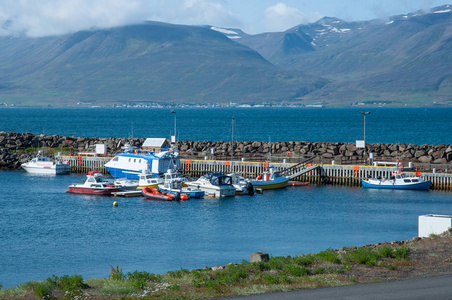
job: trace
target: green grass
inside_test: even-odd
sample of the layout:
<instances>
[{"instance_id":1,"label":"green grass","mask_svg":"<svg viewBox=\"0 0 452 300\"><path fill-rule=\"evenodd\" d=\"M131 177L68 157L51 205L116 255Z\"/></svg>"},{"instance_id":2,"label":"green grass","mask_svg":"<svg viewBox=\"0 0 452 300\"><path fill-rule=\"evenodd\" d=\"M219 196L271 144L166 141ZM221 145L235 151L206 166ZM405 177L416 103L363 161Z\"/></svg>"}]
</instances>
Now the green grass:
<instances>
[{"instance_id":1,"label":"green grass","mask_svg":"<svg viewBox=\"0 0 452 300\"><path fill-rule=\"evenodd\" d=\"M374 249L365 247L357 248L345 248L339 251L330 249L314 254L309 254L292 257L271 257L269 261L264 261L252 263L245 261L239 264L231 264L220 270L213 270L209 268L188 271L184 269L169 272L163 275L139 271L124 273L118 265L110 267L110 274L109 278L84 280L80 275L66 275L59 277L54 275L41 282L32 281L10 289L0 291L0 299L19 298L34 298L42 299L65 298L113 298L134 299L143 298L184 299L200 299L255 294L276 291L287 291L295 289L334 286L354 283L357 281L341 276L351 270L353 266L360 265L386 267L390 270L398 269L390 263L401 259L405 260L409 259L410 249L405 246L393 249L386 246L379 249Z\"/></svg>"}]
</instances>

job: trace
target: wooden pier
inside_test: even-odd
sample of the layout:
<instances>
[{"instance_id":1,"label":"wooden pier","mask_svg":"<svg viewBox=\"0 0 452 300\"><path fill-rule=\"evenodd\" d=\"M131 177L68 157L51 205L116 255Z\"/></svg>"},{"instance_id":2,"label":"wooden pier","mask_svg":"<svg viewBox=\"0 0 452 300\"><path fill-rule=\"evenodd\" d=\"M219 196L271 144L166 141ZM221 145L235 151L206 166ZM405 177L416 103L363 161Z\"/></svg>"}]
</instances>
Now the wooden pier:
<instances>
[{"instance_id":1,"label":"wooden pier","mask_svg":"<svg viewBox=\"0 0 452 300\"><path fill-rule=\"evenodd\" d=\"M308 162L304 164L285 163L273 162L232 161L222 160L203 160L181 159L181 172L190 177L197 178L205 174L213 172L224 173L239 173L248 178L254 178L261 174L270 165L276 167L281 170L284 176L292 177L291 179L297 181L309 182L315 184L328 184L346 186L362 186L362 180L366 178L376 177L389 178L395 169L394 166L375 166L353 165L321 164L313 164ZM103 173L108 174L104 164L112 159L109 157L76 156L61 156L57 158L62 161L69 161L72 172L81 173L86 173L91 170L98 170ZM431 189L437 190L452 191L452 173L444 173L422 172L422 177L426 180L432 180ZM416 171L414 169L404 171L408 176L415 175ZM293 173L286 173L282 170L293 170Z\"/></svg>"}]
</instances>

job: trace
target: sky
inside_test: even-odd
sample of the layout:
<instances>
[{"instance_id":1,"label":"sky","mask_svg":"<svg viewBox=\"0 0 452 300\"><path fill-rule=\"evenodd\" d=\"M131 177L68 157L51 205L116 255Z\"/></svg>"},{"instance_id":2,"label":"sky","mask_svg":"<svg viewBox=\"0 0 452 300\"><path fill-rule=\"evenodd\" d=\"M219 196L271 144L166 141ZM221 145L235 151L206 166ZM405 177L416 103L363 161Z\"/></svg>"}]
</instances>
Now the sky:
<instances>
[{"instance_id":1,"label":"sky","mask_svg":"<svg viewBox=\"0 0 452 300\"><path fill-rule=\"evenodd\" d=\"M38 37L71 33L82 30L97 28L106 28L131 24L137 24L147 20L186 25L209 25L230 28L238 28L250 34L283 31L300 24L304 24L314 22L325 16L334 17L348 21L357 21L375 19L387 20L389 16L408 13L447 4L446 0L283 0L279 1L263 0L0 0L0 35L26 35L32 37Z\"/></svg>"}]
</instances>

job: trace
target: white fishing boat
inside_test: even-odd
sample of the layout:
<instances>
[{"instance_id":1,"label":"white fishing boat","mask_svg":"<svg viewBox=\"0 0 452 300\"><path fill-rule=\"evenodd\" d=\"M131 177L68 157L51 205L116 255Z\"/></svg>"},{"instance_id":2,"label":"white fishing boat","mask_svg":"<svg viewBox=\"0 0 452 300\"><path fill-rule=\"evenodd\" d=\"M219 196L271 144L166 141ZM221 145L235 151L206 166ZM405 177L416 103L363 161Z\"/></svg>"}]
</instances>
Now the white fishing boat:
<instances>
[{"instance_id":1,"label":"white fishing boat","mask_svg":"<svg viewBox=\"0 0 452 300\"><path fill-rule=\"evenodd\" d=\"M44 154L43 150L39 150L36 157L29 161L20 165L22 168L29 173L37 174L41 174L56 175L65 174L69 173L71 169L69 161L65 162L60 162L52 159Z\"/></svg>"},{"instance_id":2,"label":"white fishing boat","mask_svg":"<svg viewBox=\"0 0 452 300\"><path fill-rule=\"evenodd\" d=\"M249 182L249 180L244 178L244 177L237 173L226 174L232 178L232 185L235 187L237 196L238 195L254 195L255 191L255 189L253 185Z\"/></svg>"},{"instance_id":3,"label":"white fishing boat","mask_svg":"<svg viewBox=\"0 0 452 300\"><path fill-rule=\"evenodd\" d=\"M364 188L387 189L417 190L427 190L430 188L431 182L430 180L425 180L420 176L408 176L404 173L397 169L390 178L371 178L363 180L362 183Z\"/></svg>"},{"instance_id":4,"label":"white fishing boat","mask_svg":"<svg viewBox=\"0 0 452 300\"><path fill-rule=\"evenodd\" d=\"M264 190L273 189L277 189L286 187L289 180L290 179L286 177L281 175L279 170L277 168L270 166L263 174L258 176L255 180L251 180L249 181L255 188L259 188Z\"/></svg>"},{"instance_id":5,"label":"white fishing boat","mask_svg":"<svg viewBox=\"0 0 452 300\"><path fill-rule=\"evenodd\" d=\"M188 187L202 189L207 195L217 197L230 197L235 196L236 192L235 188L232 184L232 178L223 174L217 173L210 173L200 177L198 180L191 182L187 182Z\"/></svg>"},{"instance_id":6,"label":"white fishing boat","mask_svg":"<svg viewBox=\"0 0 452 300\"><path fill-rule=\"evenodd\" d=\"M105 166L112 176L116 178L121 178L134 179L138 180L143 171L149 170L154 175L158 176L163 174L170 168L175 168L180 169L180 162L178 154L176 151L165 151L161 152L143 151L127 145L123 153L118 154L105 164Z\"/></svg>"}]
</instances>

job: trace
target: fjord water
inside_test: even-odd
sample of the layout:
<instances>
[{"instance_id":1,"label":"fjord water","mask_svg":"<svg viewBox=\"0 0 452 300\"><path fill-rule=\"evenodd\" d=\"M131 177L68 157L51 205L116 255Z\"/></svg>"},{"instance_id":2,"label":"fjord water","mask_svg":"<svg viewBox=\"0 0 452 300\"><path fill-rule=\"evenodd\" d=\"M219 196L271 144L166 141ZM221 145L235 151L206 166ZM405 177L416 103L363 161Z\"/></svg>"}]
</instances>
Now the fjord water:
<instances>
[{"instance_id":1,"label":"fjord water","mask_svg":"<svg viewBox=\"0 0 452 300\"><path fill-rule=\"evenodd\" d=\"M310 253L332 248L412 238L417 235L417 216L425 214L452 214L450 193L434 191L397 191L325 186L290 187L282 190L267 191L262 195L237 197L226 199L194 199L184 202L166 202L148 201L141 198L119 198L73 195L65 193L69 184L83 181L83 175L49 176L38 176L19 171L1 171L0 176L0 282L5 289L30 280L43 280L53 274L57 276L79 274L85 278L109 276L110 266L121 266L124 272L142 271L161 273L182 268L199 268L249 260L250 254L259 251L267 252L274 256ZM358 109L179 109L177 113L177 127L179 139L210 140L228 140L231 133L231 116L235 115L236 125L234 136L240 140L285 141L293 140L353 142L362 137L363 121ZM122 137L131 135L132 123L134 137L168 137L174 130L174 115L163 109L0 109L0 130L9 131L81 136ZM452 109L376 109L366 118L368 142L451 144ZM113 201L119 201L119 207L113 207Z\"/></svg>"},{"instance_id":2,"label":"fjord water","mask_svg":"<svg viewBox=\"0 0 452 300\"><path fill-rule=\"evenodd\" d=\"M366 139L368 143L452 144L452 137L450 130L452 123L452 108L339 108L335 109L311 108L214 108L197 109L181 108L176 110L177 136L179 140L196 140L231 141L232 115L235 119L234 140L251 141L270 141L353 142L363 138L363 115L359 112L363 110L372 112L366 118ZM98 108L87 109L33 108L0 108L0 130L8 132L26 132L51 135L99 137L136 137L140 138L153 137L168 137L174 133L174 114L170 114L171 109L120 109Z\"/></svg>"}]
</instances>

